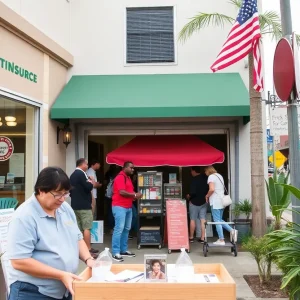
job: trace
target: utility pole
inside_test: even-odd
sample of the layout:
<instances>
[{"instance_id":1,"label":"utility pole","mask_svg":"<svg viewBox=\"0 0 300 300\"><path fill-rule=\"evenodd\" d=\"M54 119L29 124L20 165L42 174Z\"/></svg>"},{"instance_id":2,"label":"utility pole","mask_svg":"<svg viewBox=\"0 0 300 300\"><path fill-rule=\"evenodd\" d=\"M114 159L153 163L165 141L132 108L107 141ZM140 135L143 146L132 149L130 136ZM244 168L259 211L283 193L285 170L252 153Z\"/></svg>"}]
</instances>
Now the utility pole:
<instances>
[{"instance_id":1,"label":"utility pole","mask_svg":"<svg viewBox=\"0 0 300 300\"><path fill-rule=\"evenodd\" d=\"M288 126L289 148L289 158L290 174L291 184L299 189L300 187L300 178L299 174L300 168L300 160L299 137L298 117L297 106L297 100L293 91L288 101L287 113L288 119ZM291 45L292 39L292 24L291 9L290 0L280 0L281 18L283 37L287 38ZM295 210L300 211L300 201L296 197L292 196L292 208ZM293 211L292 216L293 222L300 225L300 215Z\"/></svg>"}]
</instances>

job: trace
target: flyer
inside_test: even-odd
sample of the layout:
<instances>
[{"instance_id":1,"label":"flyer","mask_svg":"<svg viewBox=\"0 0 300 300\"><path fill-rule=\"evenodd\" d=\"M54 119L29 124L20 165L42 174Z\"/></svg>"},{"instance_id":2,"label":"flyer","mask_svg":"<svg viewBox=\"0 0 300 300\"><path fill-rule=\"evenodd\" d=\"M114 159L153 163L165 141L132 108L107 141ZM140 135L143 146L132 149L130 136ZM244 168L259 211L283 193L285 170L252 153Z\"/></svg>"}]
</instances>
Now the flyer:
<instances>
[{"instance_id":1,"label":"flyer","mask_svg":"<svg viewBox=\"0 0 300 300\"><path fill-rule=\"evenodd\" d=\"M8 226L13 216L14 210L13 208L9 209L1 209L0 212L0 253L4 253L6 250L8 238Z\"/></svg>"}]
</instances>

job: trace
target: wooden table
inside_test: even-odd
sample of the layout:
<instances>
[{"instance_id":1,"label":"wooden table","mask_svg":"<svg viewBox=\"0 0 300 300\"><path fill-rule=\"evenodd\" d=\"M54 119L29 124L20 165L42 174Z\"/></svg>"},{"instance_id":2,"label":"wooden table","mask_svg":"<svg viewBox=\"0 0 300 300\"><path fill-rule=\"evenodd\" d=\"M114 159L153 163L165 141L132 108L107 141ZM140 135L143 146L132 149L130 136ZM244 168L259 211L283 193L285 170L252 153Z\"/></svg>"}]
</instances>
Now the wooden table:
<instances>
[{"instance_id":1,"label":"wooden table","mask_svg":"<svg viewBox=\"0 0 300 300\"><path fill-rule=\"evenodd\" d=\"M194 264L195 273L209 273L216 274L219 279L220 283L172 283L164 282L160 283L152 282L122 283L103 283L86 282L91 276L91 268L86 268L80 275L84 281L74 281L73 285L75 293L73 300L106 300L110 299L115 300L191 300L195 299L216 300L236 300L236 284L226 269L223 264ZM112 264L112 273L118 273L126 269L130 270L143 272L144 266L140 264Z\"/></svg>"}]
</instances>

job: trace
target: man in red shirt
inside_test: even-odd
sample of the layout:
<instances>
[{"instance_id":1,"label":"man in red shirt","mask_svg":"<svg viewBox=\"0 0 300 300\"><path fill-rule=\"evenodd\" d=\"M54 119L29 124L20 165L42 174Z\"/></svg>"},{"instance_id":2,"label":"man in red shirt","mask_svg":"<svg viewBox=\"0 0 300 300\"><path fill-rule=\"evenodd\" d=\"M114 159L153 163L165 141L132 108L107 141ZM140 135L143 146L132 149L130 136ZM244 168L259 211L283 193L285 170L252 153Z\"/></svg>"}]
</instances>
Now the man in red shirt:
<instances>
[{"instance_id":1,"label":"man in red shirt","mask_svg":"<svg viewBox=\"0 0 300 300\"><path fill-rule=\"evenodd\" d=\"M115 178L113 184L112 206L112 210L115 221L115 225L112 238L112 253L114 261L123 262L123 256L128 257L135 257L135 254L129 251L128 250L128 238L129 232L131 228L132 216L132 203L133 201L142 197L142 194L134 192L134 188L130 177L134 172L134 168L133 163L128 161L124 163L123 169Z\"/></svg>"}]
</instances>

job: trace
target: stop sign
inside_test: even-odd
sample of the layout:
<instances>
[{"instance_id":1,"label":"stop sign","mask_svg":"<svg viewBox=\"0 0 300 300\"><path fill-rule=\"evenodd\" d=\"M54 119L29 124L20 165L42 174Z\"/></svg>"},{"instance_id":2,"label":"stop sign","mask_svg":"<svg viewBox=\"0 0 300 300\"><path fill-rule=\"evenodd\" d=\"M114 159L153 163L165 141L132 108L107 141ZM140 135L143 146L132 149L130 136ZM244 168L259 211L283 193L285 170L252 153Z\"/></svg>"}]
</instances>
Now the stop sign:
<instances>
[{"instance_id":1,"label":"stop sign","mask_svg":"<svg viewBox=\"0 0 300 300\"><path fill-rule=\"evenodd\" d=\"M273 76L275 88L278 96L282 101L287 101L290 97L290 96L295 84L295 75L294 60L293 51L291 46L289 42L286 38L282 38L278 43L275 51L273 67Z\"/></svg>"}]
</instances>

